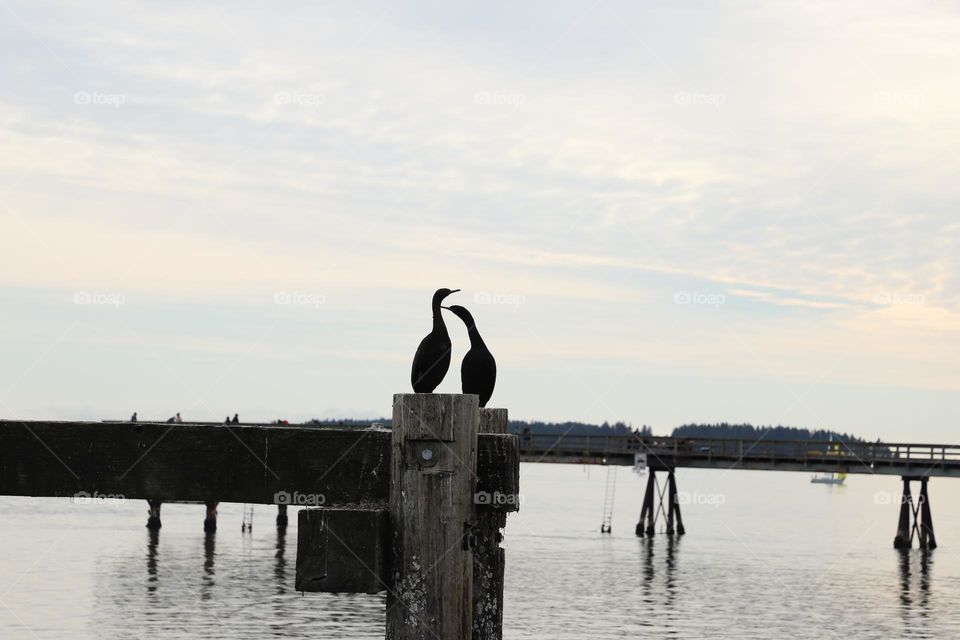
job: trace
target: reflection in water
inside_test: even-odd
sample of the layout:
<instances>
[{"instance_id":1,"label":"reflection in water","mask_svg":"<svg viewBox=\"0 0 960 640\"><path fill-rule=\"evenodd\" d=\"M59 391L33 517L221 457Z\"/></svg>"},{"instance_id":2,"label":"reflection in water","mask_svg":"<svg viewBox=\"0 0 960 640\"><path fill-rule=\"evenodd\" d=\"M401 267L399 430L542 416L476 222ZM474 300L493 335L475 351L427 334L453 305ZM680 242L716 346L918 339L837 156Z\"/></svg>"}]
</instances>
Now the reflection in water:
<instances>
[{"instance_id":1,"label":"reflection in water","mask_svg":"<svg viewBox=\"0 0 960 640\"><path fill-rule=\"evenodd\" d=\"M676 614L676 602L678 590L677 563L680 542L678 536L659 536L655 539L651 537L645 537L640 540L641 555L643 560L643 579L642 583L643 601L651 611L657 611L658 623L666 636L675 636L678 632L671 622ZM664 545L665 553L662 558L657 560L655 550L658 545ZM662 580L657 580L658 575L662 576Z\"/></svg>"},{"instance_id":2,"label":"reflection in water","mask_svg":"<svg viewBox=\"0 0 960 640\"><path fill-rule=\"evenodd\" d=\"M930 608L931 567L933 562L932 550L918 550L906 549L896 551L899 555L901 618L905 635L925 631L931 613ZM914 564L919 571L914 585Z\"/></svg>"},{"instance_id":3,"label":"reflection in water","mask_svg":"<svg viewBox=\"0 0 960 640\"><path fill-rule=\"evenodd\" d=\"M87 623L89 635L69 635L78 638L133 638L160 637L175 640L230 637L235 640L260 640L266 637L383 638L385 608L385 595L310 593L304 598L294 590L294 548L287 550L287 535L295 544L296 528L264 529L260 535L231 535L225 527L215 535L173 527L164 528L162 543L159 532L147 531L145 550L142 526L139 522L130 537L131 547L118 546L100 555L92 574L93 609ZM101 530L88 537L91 545L102 544ZM0 631L0 638L13 637Z\"/></svg>"},{"instance_id":4,"label":"reflection in water","mask_svg":"<svg viewBox=\"0 0 960 640\"><path fill-rule=\"evenodd\" d=\"M775 637L809 640L836 637L876 640L956 637L960 622L960 557L943 547L930 554L891 555L888 526L895 513L877 508L873 493L885 489L888 478L863 478L840 493L810 492L806 478L797 475L755 472L705 473L698 486L694 469L684 474L684 488L723 489L731 497L722 507L689 510L689 533L678 540L662 535L639 539L626 530L601 540L593 525L597 499L603 495L603 477L581 491L578 470L562 465L529 465L526 490L529 505L508 523L504 635L513 640L611 640L631 637L760 640ZM64 502L0 498L0 533L5 534L5 566L10 583L19 580L3 600L41 639L161 638L165 640L299 638L351 639L384 638L385 597L359 594L298 594L294 589L297 519L292 516L285 538L272 527L256 527L252 535L241 535L242 505L226 506L220 515L224 524L206 558L197 505L172 505L159 536L145 538L141 505L122 510L103 508L76 513L80 506ZM0 639L25 637L21 621L0 607ZM945 500L936 517L960 519L960 507Z\"/></svg>"},{"instance_id":5,"label":"reflection in water","mask_svg":"<svg viewBox=\"0 0 960 640\"><path fill-rule=\"evenodd\" d=\"M277 527L277 537L275 551L275 556L276 562L274 572L277 584L277 594L282 595L288 592L286 582L287 578L286 573L285 546L286 527Z\"/></svg>"},{"instance_id":6,"label":"reflection in water","mask_svg":"<svg viewBox=\"0 0 960 640\"><path fill-rule=\"evenodd\" d=\"M159 530L151 529L147 529L148 533L147 570L147 593L152 594L156 592L158 579L157 570L157 561L159 537Z\"/></svg>"},{"instance_id":7,"label":"reflection in water","mask_svg":"<svg viewBox=\"0 0 960 640\"><path fill-rule=\"evenodd\" d=\"M212 595L211 591L215 583L214 559L215 557L216 537L216 533L206 533L204 541L204 572L201 593L201 599L206 600L211 599Z\"/></svg>"},{"instance_id":8,"label":"reflection in water","mask_svg":"<svg viewBox=\"0 0 960 640\"><path fill-rule=\"evenodd\" d=\"M665 569L665 582L666 604L672 611L675 603L676 591L676 571L677 557L679 546L679 536L667 536L667 543Z\"/></svg>"}]
</instances>

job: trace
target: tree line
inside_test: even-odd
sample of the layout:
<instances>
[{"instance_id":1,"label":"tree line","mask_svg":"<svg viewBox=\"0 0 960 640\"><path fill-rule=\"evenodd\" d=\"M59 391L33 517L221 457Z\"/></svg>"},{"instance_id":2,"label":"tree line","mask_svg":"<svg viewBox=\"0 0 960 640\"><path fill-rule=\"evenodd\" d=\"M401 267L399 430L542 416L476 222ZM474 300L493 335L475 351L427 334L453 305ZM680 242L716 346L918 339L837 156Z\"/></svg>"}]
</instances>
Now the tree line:
<instances>
[{"instance_id":1,"label":"tree line","mask_svg":"<svg viewBox=\"0 0 960 640\"><path fill-rule=\"evenodd\" d=\"M748 424L715 423L717 424L687 424L675 428L672 433L672 437L703 438L719 437L747 439L755 440L762 437L771 440L830 440L847 443L860 443L865 441L858 437L850 434L821 429L814 430L803 428L780 426L755 426Z\"/></svg>"},{"instance_id":2,"label":"tree line","mask_svg":"<svg viewBox=\"0 0 960 640\"><path fill-rule=\"evenodd\" d=\"M830 430L801 428L785 426L756 426L746 423L734 424L723 422L706 424L684 424L673 429L670 435L674 437L699 438L725 438L787 440L830 440L847 443L861 443L866 441L854 435ZM631 423L620 421L611 424L607 422L597 424L574 421L556 422L511 420L508 425L508 431L515 434L562 435L585 435L608 436L638 435L642 437L653 436L652 428L646 424L636 429ZM365 428L375 424L389 428L392 423L391 418L380 418L373 420L366 419L311 420L306 424L318 426L333 426Z\"/></svg>"}]
</instances>

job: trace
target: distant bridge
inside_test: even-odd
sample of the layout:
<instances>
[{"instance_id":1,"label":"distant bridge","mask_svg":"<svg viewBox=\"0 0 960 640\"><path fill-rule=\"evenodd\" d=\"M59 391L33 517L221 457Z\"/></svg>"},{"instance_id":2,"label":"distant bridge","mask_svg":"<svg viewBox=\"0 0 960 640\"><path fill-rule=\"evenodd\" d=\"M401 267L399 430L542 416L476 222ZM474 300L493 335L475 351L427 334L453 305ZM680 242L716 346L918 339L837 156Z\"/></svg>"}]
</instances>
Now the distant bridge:
<instances>
[{"instance_id":1,"label":"distant bridge","mask_svg":"<svg viewBox=\"0 0 960 640\"><path fill-rule=\"evenodd\" d=\"M638 435L609 436L523 434L519 435L521 462L618 465L634 466L640 460L649 470L648 482L636 532L638 536L653 535L659 514L666 518L666 534L684 533L674 471L679 468L738 469L901 476L903 483L903 495L894 547L909 548L916 535L922 548L936 548L927 484L930 477L960 477L960 445L905 443L846 443L837 441L777 440L729 438L642 437ZM613 483L608 473L602 532L610 532ZM912 481L920 481L920 493L914 501L910 486ZM658 471L668 473L667 483L662 487L655 478Z\"/></svg>"},{"instance_id":2,"label":"distant bridge","mask_svg":"<svg viewBox=\"0 0 960 640\"><path fill-rule=\"evenodd\" d=\"M520 434L521 461L578 464L635 465L635 454L646 454L646 466L657 471L668 471L682 467L717 469L742 469L889 475L917 477L960 477L960 445L901 443L845 443L834 441L768 440L762 439L612 436Z\"/></svg>"}]
</instances>

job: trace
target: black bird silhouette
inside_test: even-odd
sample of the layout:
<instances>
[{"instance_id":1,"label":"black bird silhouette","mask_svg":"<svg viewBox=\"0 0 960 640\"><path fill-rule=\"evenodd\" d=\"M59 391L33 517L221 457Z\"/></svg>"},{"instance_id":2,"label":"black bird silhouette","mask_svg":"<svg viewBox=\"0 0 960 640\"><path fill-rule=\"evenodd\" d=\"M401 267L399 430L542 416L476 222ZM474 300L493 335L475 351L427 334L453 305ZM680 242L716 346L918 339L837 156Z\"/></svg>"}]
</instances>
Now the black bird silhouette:
<instances>
[{"instance_id":1,"label":"black bird silhouette","mask_svg":"<svg viewBox=\"0 0 960 640\"><path fill-rule=\"evenodd\" d=\"M441 303L449 295L459 291L459 289L450 290L442 287L436 291L432 300L433 329L421 342L414 357L411 374L412 387L416 393L431 393L440 384L447 372L450 364L452 346L447 329L441 314Z\"/></svg>"},{"instance_id":2,"label":"black bird silhouette","mask_svg":"<svg viewBox=\"0 0 960 640\"><path fill-rule=\"evenodd\" d=\"M491 397L494 390L496 379L496 362L483 340L477 329L476 324L470 312L462 306L453 305L445 308L451 311L463 321L467 328L472 348L464 356L461 367L462 392L466 394L475 394L479 396L479 406L484 408Z\"/></svg>"}]
</instances>

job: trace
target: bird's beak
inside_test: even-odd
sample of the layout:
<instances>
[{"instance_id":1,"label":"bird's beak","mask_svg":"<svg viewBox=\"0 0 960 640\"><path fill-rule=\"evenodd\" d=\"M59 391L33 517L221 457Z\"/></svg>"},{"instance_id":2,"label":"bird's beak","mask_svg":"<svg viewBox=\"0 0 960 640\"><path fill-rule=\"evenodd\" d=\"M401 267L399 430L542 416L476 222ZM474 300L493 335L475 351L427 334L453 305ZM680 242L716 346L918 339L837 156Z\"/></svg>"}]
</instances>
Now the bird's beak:
<instances>
[{"instance_id":1,"label":"bird's beak","mask_svg":"<svg viewBox=\"0 0 960 640\"><path fill-rule=\"evenodd\" d=\"M450 291L450 294L459 292L462 290L460 289L455 289Z\"/></svg>"},{"instance_id":2,"label":"bird's beak","mask_svg":"<svg viewBox=\"0 0 960 640\"><path fill-rule=\"evenodd\" d=\"M450 307L442 306L441 307L442 309L451 310Z\"/></svg>"}]
</instances>

